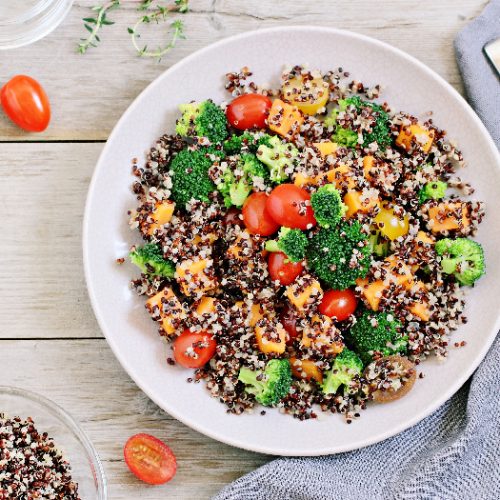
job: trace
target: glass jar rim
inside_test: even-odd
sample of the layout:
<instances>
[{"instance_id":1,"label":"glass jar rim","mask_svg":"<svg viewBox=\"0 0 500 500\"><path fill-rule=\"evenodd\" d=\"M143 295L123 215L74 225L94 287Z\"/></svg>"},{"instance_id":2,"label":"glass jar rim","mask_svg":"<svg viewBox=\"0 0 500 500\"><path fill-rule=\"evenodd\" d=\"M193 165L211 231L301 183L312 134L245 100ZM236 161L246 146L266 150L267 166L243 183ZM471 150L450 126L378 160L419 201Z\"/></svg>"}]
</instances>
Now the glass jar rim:
<instances>
[{"instance_id":1,"label":"glass jar rim","mask_svg":"<svg viewBox=\"0 0 500 500\"><path fill-rule=\"evenodd\" d=\"M73 3L73 0L41 0L26 10L17 15L3 19L0 18L0 50L20 47L34 42L46 36L54 30L62 21L68 13Z\"/></svg>"}]
</instances>

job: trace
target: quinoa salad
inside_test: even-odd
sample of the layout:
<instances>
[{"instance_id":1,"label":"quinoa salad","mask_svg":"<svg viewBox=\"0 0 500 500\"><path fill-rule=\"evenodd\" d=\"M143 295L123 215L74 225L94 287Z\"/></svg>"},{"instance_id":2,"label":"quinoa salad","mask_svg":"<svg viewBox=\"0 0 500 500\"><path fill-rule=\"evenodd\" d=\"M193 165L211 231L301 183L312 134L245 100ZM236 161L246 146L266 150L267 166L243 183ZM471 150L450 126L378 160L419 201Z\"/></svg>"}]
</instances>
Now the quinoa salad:
<instances>
[{"instance_id":1,"label":"quinoa salad","mask_svg":"<svg viewBox=\"0 0 500 500\"><path fill-rule=\"evenodd\" d=\"M139 233L144 243L132 246L129 257L141 272L130 284L145 299L147 311L172 350L166 361L173 369L186 370L188 382L201 383L234 414L257 410L264 416L269 406L301 420L318 417L319 411L343 414L349 424L369 402L386 403L408 395L418 377L416 366L430 356L446 359L452 333L464 322L465 293L486 272L482 246L473 239L484 214L483 202L472 199L474 189L458 176L465 163L461 152L425 111L417 118L382 101L380 85L369 87L353 79L341 68L326 73L299 66L283 69L279 88L264 88L253 82L248 68L226 75L227 102L202 101L180 104L174 133L161 136L143 164L134 159L132 188L139 205L129 212L131 229Z\"/></svg>"}]
</instances>

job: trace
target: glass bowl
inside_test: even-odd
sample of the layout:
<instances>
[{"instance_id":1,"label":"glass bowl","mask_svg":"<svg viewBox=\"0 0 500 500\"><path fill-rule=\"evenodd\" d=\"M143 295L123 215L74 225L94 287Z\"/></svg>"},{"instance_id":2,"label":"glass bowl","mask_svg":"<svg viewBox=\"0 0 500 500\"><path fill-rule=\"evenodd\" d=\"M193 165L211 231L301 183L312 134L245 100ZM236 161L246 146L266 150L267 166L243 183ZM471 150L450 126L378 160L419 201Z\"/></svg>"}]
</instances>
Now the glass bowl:
<instances>
[{"instance_id":1,"label":"glass bowl","mask_svg":"<svg viewBox=\"0 0 500 500\"><path fill-rule=\"evenodd\" d=\"M87 436L68 413L51 401L44 397L24 389L4 386L0 386L0 412L9 417L18 416L23 419L31 416L38 433L47 432L70 465L73 480L79 484L78 493L81 498L87 500L103 500L107 499L106 482L102 465L96 451Z\"/></svg>"},{"instance_id":2,"label":"glass bowl","mask_svg":"<svg viewBox=\"0 0 500 500\"><path fill-rule=\"evenodd\" d=\"M47 35L55 29L66 16L73 3L73 0L0 0L0 49L8 49L22 46L36 41Z\"/></svg>"}]
</instances>

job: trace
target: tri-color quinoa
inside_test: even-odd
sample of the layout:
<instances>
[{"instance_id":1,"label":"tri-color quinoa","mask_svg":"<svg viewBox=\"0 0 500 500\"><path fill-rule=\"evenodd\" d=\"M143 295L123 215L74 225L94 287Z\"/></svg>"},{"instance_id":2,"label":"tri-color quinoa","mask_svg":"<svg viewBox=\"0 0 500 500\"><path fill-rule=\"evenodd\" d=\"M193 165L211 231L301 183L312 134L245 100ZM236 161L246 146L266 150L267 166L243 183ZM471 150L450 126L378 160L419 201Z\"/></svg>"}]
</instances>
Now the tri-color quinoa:
<instances>
[{"instance_id":1,"label":"tri-color quinoa","mask_svg":"<svg viewBox=\"0 0 500 500\"><path fill-rule=\"evenodd\" d=\"M79 500L78 489L78 484L72 479L70 466L47 433L39 433L35 427L33 420L29 417L25 420L18 417L10 418L0 413L0 500L17 499L22 500L43 499L66 500Z\"/></svg>"},{"instance_id":2,"label":"tri-color quinoa","mask_svg":"<svg viewBox=\"0 0 500 500\"><path fill-rule=\"evenodd\" d=\"M464 286L471 286L485 272L482 247L472 239L483 216L483 203L467 199L474 191L456 175L465 164L461 152L433 122L431 113L420 119L375 101L381 90L352 80L342 68L324 73L297 66L283 71L280 89L267 89L247 80L252 75L248 68L227 75L226 88L234 99L227 105L208 102L183 104L175 135L164 134L150 151L144 166L135 161L133 190L140 205L130 213L130 224L146 242L131 249L131 259L143 272L131 285L147 299L146 306L164 339L173 343L175 363L196 369L189 381L204 381L209 392L227 406L229 412L239 414L261 404L275 407L300 419L315 418L318 410L343 413L349 423L371 399L381 402L397 399L410 390L416 378L416 365L431 355L446 358L450 333L464 323Z\"/></svg>"}]
</instances>

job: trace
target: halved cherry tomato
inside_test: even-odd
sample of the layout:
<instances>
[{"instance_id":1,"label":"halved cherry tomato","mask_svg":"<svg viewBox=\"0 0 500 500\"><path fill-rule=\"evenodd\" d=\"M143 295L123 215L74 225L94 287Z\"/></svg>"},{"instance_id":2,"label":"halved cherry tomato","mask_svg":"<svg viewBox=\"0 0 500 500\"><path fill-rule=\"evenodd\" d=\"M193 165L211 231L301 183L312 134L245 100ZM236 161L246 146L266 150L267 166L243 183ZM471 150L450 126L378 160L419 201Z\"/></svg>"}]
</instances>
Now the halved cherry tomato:
<instances>
[{"instance_id":1,"label":"halved cherry tomato","mask_svg":"<svg viewBox=\"0 0 500 500\"><path fill-rule=\"evenodd\" d=\"M320 313L335 319L338 321L343 321L353 314L355 312L357 305L357 299L354 293L351 289L346 289L344 290L329 290L325 292L321 303L318 308Z\"/></svg>"},{"instance_id":2,"label":"halved cherry tomato","mask_svg":"<svg viewBox=\"0 0 500 500\"><path fill-rule=\"evenodd\" d=\"M278 280L282 286L286 286L294 282L297 277L301 274L304 268L302 262L291 262L285 253L279 252L271 252L268 256L268 266L271 279L274 281Z\"/></svg>"},{"instance_id":3,"label":"halved cherry tomato","mask_svg":"<svg viewBox=\"0 0 500 500\"><path fill-rule=\"evenodd\" d=\"M296 313L292 306L287 303L280 313L279 317L280 321L284 328L287 333L287 337L286 344L291 345L294 340L299 334L297 330L297 326L298 318Z\"/></svg>"},{"instance_id":4,"label":"halved cherry tomato","mask_svg":"<svg viewBox=\"0 0 500 500\"><path fill-rule=\"evenodd\" d=\"M149 484L156 485L164 484L172 479L176 472L177 465L175 456L170 448L164 443L153 436L142 433L132 436L126 443L124 449L124 456L126 464L132 473L141 480Z\"/></svg>"},{"instance_id":5,"label":"halved cherry tomato","mask_svg":"<svg viewBox=\"0 0 500 500\"><path fill-rule=\"evenodd\" d=\"M264 236L268 236L276 232L279 228L279 226L270 215L266 207L266 203L268 199L268 194L261 192L257 192L250 195L245 202L242 209L243 217L243 221L248 231L252 234L258 234Z\"/></svg>"},{"instance_id":6,"label":"halved cherry tomato","mask_svg":"<svg viewBox=\"0 0 500 500\"><path fill-rule=\"evenodd\" d=\"M8 117L16 124L23 129L32 132L41 132L45 130L50 122L51 112L49 100L42 86L35 80L29 76L21 75L17 75L4 85L0 92L0 100L3 108Z\"/></svg>"},{"instance_id":7,"label":"halved cherry tomato","mask_svg":"<svg viewBox=\"0 0 500 500\"><path fill-rule=\"evenodd\" d=\"M206 364L214 355L216 351L216 342L212 335L205 331L197 332L192 332L187 328L181 335L176 338L173 344L173 352L176 362L182 366L188 368L199 368Z\"/></svg>"},{"instance_id":8,"label":"halved cherry tomato","mask_svg":"<svg viewBox=\"0 0 500 500\"><path fill-rule=\"evenodd\" d=\"M316 225L316 222L310 202L310 194L305 190L293 184L282 184L273 189L269 196L266 203L266 207L271 217L279 224L288 228L309 229Z\"/></svg>"},{"instance_id":9,"label":"halved cherry tomato","mask_svg":"<svg viewBox=\"0 0 500 500\"><path fill-rule=\"evenodd\" d=\"M226 115L229 122L232 126L240 130L244 130L254 128L265 128L266 122L272 102L268 97L257 94L245 94L234 99L228 106L226 110Z\"/></svg>"}]
</instances>

